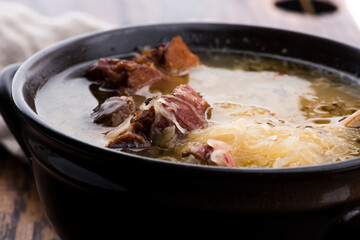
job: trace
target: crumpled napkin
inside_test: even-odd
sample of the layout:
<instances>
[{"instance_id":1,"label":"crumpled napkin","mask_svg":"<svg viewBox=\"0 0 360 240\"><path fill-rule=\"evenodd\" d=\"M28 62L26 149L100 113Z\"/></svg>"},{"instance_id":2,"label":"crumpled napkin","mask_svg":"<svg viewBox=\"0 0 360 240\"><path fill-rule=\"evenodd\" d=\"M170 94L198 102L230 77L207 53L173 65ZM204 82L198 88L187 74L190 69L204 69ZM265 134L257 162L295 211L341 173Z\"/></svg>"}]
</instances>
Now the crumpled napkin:
<instances>
[{"instance_id":1,"label":"crumpled napkin","mask_svg":"<svg viewBox=\"0 0 360 240\"><path fill-rule=\"evenodd\" d=\"M60 17L52 18L43 16L26 6L18 3L4 2L0 2L0 70L10 64L24 61L32 55L45 47L64 39L77 35L85 33L109 29L114 27L112 24L96 19L86 14L78 12L70 12ZM13 154L20 158L24 158L24 154L14 138L8 129L1 116L0 118L0 144L4 146Z\"/></svg>"}]
</instances>

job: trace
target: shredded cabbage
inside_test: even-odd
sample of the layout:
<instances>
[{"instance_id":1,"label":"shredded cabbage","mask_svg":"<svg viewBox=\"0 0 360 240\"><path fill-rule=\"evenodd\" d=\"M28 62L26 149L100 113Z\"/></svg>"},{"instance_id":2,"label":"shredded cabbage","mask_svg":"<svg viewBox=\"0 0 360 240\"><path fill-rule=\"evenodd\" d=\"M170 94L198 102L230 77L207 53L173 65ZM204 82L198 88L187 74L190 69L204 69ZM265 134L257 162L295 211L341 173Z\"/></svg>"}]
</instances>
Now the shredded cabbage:
<instances>
[{"instance_id":1,"label":"shredded cabbage","mask_svg":"<svg viewBox=\"0 0 360 240\"><path fill-rule=\"evenodd\" d=\"M346 128L339 125L317 126L301 126L280 121L270 124L264 120L257 120L242 118L236 120L227 122L212 123L209 127L192 132L184 142L177 147L176 151L183 152L193 146L200 144L204 144L210 139L222 141L230 145L231 149L230 152L234 160L237 167L266 168L292 167L327 163L352 158L359 153L359 146L350 139L356 139L356 133L351 129Z\"/></svg>"}]
</instances>

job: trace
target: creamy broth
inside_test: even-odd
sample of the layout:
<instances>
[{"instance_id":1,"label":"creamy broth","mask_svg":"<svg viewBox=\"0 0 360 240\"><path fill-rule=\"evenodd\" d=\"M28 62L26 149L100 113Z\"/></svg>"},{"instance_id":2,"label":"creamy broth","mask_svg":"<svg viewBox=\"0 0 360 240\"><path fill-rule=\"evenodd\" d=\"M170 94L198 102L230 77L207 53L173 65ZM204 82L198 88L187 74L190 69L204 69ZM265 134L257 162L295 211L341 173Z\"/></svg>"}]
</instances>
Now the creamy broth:
<instances>
[{"instance_id":1,"label":"creamy broth","mask_svg":"<svg viewBox=\"0 0 360 240\"><path fill-rule=\"evenodd\" d=\"M200 164L202 163L193 157L182 158L180 153L196 143L205 142L211 136L234 145L232 152L242 157L236 160L236 167L284 167L326 163L353 158L359 156L358 129L337 128L336 124L343 118L360 109L359 87L345 75L304 64L246 54L199 54L202 65L190 70L187 78L180 79L181 84L185 82L201 95L211 106L207 114L210 127L194 131L176 147L168 149L155 147L135 153L171 161L179 161ZM38 92L35 100L37 113L52 125L66 134L96 145L105 146L109 140L105 138L105 134L114 128L93 124L92 111L102 100L102 96L111 96L113 92L102 89L94 89L93 83L79 76L90 63L85 63L73 67L53 77ZM150 91L146 88L136 93L139 104L145 99L160 94L156 91ZM298 147L303 153L307 148L312 150L311 156L297 156L298 152L289 150L299 140L306 143ZM226 134L235 131L243 131L242 137L247 138L248 142L234 139L234 135ZM277 145L268 145L269 140L281 142ZM250 140L252 146L238 147L243 143L249 144ZM312 141L319 141L316 145L308 143ZM296 162L294 158L306 159ZM290 154L294 159L289 159Z\"/></svg>"}]
</instances>

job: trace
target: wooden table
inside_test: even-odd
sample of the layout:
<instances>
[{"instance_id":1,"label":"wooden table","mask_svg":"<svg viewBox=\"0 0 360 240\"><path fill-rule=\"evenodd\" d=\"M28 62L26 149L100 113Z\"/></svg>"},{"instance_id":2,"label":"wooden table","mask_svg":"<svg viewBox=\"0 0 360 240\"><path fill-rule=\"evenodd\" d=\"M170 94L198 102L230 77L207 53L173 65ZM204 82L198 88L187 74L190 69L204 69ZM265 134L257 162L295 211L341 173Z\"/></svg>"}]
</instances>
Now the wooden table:
<instances>
[{"instance_id":1,"label":"wooden table","mask_svg":"<svg viewBox=\"0 0 360 240\"><path fill-rule=\"evenodd\" d=\"M56 17L70 10L81 11L119 26L124 26L153 23L188 21L199 21L222 22L256 25L294 30L330 38L356 46L360 46L359 30L349 14L343 0L331 0L337 7L337 11L329 14L317 15L289 12L275 7L275 0L184 0L180 1L170 0L79 0L54 0L50 1L34 0L17 0L16 2L24 3L44 15ZM37 193L30 167L16 155L12 154L12 150L0 145L0 240L19 239L24 240L59 239L43 212Z\"/></svg>"}]
</instances>

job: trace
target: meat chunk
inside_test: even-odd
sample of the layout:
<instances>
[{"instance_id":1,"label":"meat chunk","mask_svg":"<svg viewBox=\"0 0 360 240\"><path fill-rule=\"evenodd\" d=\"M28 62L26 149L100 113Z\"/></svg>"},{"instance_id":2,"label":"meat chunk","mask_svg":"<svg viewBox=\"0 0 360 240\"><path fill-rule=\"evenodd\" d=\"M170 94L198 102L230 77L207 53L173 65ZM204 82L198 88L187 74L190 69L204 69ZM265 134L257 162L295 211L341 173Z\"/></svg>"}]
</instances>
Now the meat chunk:
<instances>
[{"instance_id":1,"label":"meat chunk","mask_svg":"<svg viewBox=\"0 0 360 240\"><path fill-rule=\"evenodd\" d=\"M182 155L185 157L191 155L192 155L206 162L207 164L212 165L230 167L235 167L235 164L233 159L230 153L229 154L230 148L225 142L211 139L209 139L207 143L208 144L197 145L199 146L192 147Z\"/></svg>"},{"instance_id":2,"label":"meat chunk","mask_svg":"<svg viewBox=\"0 0 360 240\"><path fill-rule=\"evenodd\" d=\"M185 71L197 66L200 64L199 58L189 50L188 46L185 44L180 36L176 36L167 44L161 44L155 49L144 51L144 53L133 60L139 63L152 63L159 68L163 69L166 73L171 74L178 74Z\"/></svg>"},{"instance_id":3,"label":"meat chunk","mask_svg":"<svg viewBox=\"0 0 360 240\"><path fill-rule=\"evenodd\" d=\"M164 69L165 69L170 72L174 73L178 73L182 72L199 65L200 62L197 56L190 52L190 51L187 45L185 44L180 36L177 36L168 44L165 50L164 57Z\"/></svg>"},{"instance_id":4,"label":"meat chunk","mask_svg":"<svg viewBox=\"0 0 360 240\"><path fill-rule=\"evenodd\" d=\"M115 139L109 142L108 145L109 149L110 148L129 149L132 149L147 148L151 146L151 143L145 138L141 135L135 133L129 132L126 133L119 136Z\"/></svg>"},{"instance_id":5,"label":"meat chunk","mask_svg":"<svg viewBox=\"0 0 360 240\"><path fill-rule=\"evenodd\" d=\"M147 50L141 55L130 60L110 58L101 58L88 69L84 74L85 77L92 81L98 81L102 83L102 87L119 90L122 92L133 93L146 86L151 86L157 83L158 88L162 85L173 85L170 83L179 81L178 74L179 74L187 70L200 64L198 57L192 53L190 51L187 45L182 40L179 36L173 39L169 44L161 44L156 48L151 50Z\"/></svg>"},{"instance_id":6,"label":"meat chunk","mask_svg":"<svg viewBox=\"0 0 360 240\"><path fill-rule=\"evenodd\" d=\"M110 88L114 88L118 86L123 85L125 80L125 74L126 72L122 70L119 71L117 64L122 60L116 59L108 59L100 58L99 60L92 65L90 67L84 74L85 75L83 76L92 81L104 81L104 86Z\"/></svg>"},{"instance_id":7,"label":"meat chunk","mask_svg":"<svg viewBox=\"0 0 360 240\"><path fill-rule=\"evenodd\" d=\"M172 91L173 96L174 96L180 100L184 101L186 103L190 106L194 108L195 112L199 115L203 116L209 105L205 99L204 99L195 92L190 86L186 85L181 85L174 89L173 93Z\"/></svg>"},{"instance_id":8,"label":"meat chunk","mask_svg":"<svg viewBox=\"0 0 360 240\"><path fill-rule=\"evenodd\" d=\"M118 59L114 59L100 59L94 64L85 72L84 76L90 80L95 81L102 81L105 88L116 89L121 87L126 88L130 92L134 92L146 86L150 85L163 79L164 75L157 69L151 64L140 64L133 61Z\"/></svg>"},{"instance_id":9,"label":"meat chunk","mask_svg":"<svg viewBox=\"0 0 360 240\"><path fill-rule=\"evenodd\" d=\"M134 129L137 132L145 133L146 136L151 138L151 135L160 135L164 129L170 126L175 126L175 132L179 134L186 134L193 130L200 128L206 124L205 112L208 107L208 103L197 94L192 88L187 85L180 85L173 90L172 94L163 95L154 99L148 104L147 108L139 112L139 114L133 119Z\"/></svg>"},{"instance_id":10,"label":"meat chunk","mask_svg":"<svg viewBox=\"0 0 360 240\"><path fill-rule=\"evenodd\" d=\"M109 97L106 101L96 108L94 110L94 122L106 126L110 126L115 127L119 125L125 121L129 116L135 112L135 103L133 98L128 96L123 96L119 97Z\"/></svg>"},{"instance_id":11,"label":"meat chunk","mask_svg":"<svg viewBox=\"0 0 360 240\"><path fill-rule=\"evenodd\" d=\"M200 128L207 124L205 117L205 113L208 107L208 103L197 94L192 88L187 85L180 85L173 90L172 94L163 95L153 99L132 118L129 127L125 132L123 129L120 131L128 133L130 132L138 135L155 145L160 146L164 145L169 146L169 141L172 141L187 134L192 131ZM117 141L123 141L120 137Z\"/></svg>"}]
</instances>

